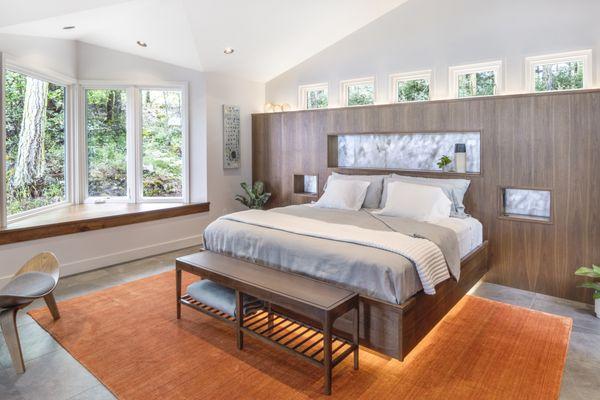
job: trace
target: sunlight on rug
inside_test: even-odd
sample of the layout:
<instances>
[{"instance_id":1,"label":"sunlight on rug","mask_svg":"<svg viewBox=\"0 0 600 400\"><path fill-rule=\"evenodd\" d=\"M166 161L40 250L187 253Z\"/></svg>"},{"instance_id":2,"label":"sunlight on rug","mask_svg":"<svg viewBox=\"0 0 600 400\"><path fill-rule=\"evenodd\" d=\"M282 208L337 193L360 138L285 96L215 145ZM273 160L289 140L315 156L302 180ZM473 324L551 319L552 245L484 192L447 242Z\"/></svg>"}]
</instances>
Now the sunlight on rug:
<instances>
[{"instance_id":1,"label":"sunlight on rug","mask_svg":"<svg viewBox=\"0 0 600 400\"><path fill-rule=\"evenodd\" d=\"M271 398L302 399L320 397L323 381L321 370L248 336L244 351L237 351L232 328L184 306L182 320L177 320L175 314L175 272L168 272L59 303L62 319L53 322L46 309L33 310L29 314L43 327L72 355L121 399L192 399ZM402 363L361 349L360 370L353 371L351 356L334 369L333 398L382 399L558 399L572 323L569 319L466 295ZM198 278L183 274L186 285Z\"/></svg>"}]
</instances>

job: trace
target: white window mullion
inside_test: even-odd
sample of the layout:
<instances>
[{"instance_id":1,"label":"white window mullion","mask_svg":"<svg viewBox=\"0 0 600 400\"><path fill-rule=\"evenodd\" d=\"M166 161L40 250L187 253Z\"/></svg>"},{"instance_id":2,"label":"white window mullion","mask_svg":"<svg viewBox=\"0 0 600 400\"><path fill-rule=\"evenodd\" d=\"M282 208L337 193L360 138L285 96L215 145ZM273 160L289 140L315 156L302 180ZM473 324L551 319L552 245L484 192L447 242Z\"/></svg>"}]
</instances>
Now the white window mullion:
<instances>
[{"instance_id":1,"label":"white window mullion","mask_svg":"<svg viewBox=\"0 0 600 400\"><path fill-rule=\"evenodd\" d=\"M73 148L75 153L73 159L75 164L73 168L74 172L73 178L74 180L74 187L73 191L75 195L74 202L77 204L83 204L87 196L87 187L88 183L87 170L87 156L88 152L87 145L86 116L87 118L86 107L86 103L85 88L81 85L77 85L77 97L75 102L76 124L76 131L74 144Z\"/></svg>"},{"instance_id":2,"label":"white window mullion","mask_svg":"<svg viewBox=\"0 0 600 400\"><path fill-rule=\"evenodd\" d=\"M6 188L6 165L5 161L6 147L6 136L4 118L4 109L5 105L4 100L4 92L5 88L4 75L4 56L0 51L0 228L5 228L7 219Z\"/></svg>"},{"instance_id":3,"label":"white window mullion","mask_svg":"<svg viewBox=\"0 0 600 400\"><path fill-rule=\"evenodd\" d=\"M188 86L187 82L182 88L182 123L183 145L182 153L183 161L183 181L182 186L183 190L182 194L184 203L190 203L190 184L189 186L190 179L189 150L189 118L188 111L189 113L188 104L189 99Z\"/></svg>"},{"instance_id":4,"label":"white window mullion","mask_svg":"<svg viewBox=\"0 0 600 400\"><path fill-rule=\"evenodd\" d=\"M78 143L77 138L79 130L77 117L78 113L77 109L78 89L76 84L66 86L66 102L65 106L66 110L65 126L66 134L66 151L65 158L66 166L65 170L66 200L69 203L79 203L79 197L77 193L78 185L76 184L78 175L77 170L79 163L77 157L78 152L76 151Z\"/></svg>"},{"instance_id":5,"label":"white window mullion","mask_svg":"<svg viewBox=\"0 0 600 400\"><path fill-rule=\"evenodd\" d=\"M137 88L132 87L127 90L128 103L127 101L127 195L129 203L138 203L138 163L140 151L139 146L140 140L138 139L140 123L139 124L140 115L138 111L139 107L139 97Z\"/></svg>"}]
</instances>

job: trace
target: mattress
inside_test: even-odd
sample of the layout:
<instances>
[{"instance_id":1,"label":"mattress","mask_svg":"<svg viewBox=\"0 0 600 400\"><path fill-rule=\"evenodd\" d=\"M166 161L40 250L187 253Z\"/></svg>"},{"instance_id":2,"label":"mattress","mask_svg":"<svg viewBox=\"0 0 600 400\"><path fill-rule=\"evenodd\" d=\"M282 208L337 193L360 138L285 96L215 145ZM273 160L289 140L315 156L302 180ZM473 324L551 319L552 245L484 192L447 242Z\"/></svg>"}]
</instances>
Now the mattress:
<instances>
[{"instance_id":1,"label":"mattress","mask_svg":"<svg viewBox=\"0 0 600 400\"><path fill-rule=\"evenodd\" d=\"M483 243L483 227L480 221L472 217L462 219L460 218L450 218L442 219L433 222L436 224L453 230L456 234L458 240L460 257L464 257Z\"/></svg>"}]
</instances>

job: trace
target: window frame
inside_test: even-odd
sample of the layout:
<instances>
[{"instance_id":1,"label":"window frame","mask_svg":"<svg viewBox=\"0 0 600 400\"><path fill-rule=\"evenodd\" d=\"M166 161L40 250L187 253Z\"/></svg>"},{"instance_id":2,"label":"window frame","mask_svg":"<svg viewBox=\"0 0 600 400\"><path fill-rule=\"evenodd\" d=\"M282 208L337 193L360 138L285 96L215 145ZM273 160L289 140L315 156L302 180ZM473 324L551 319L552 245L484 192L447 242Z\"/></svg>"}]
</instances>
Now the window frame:
<instances>
[{"instance_id":1,"label":"window frame","mask_svg":"<svg viewBox=\"0 0 600 400\"><path fill-rule=\"evenodd\" d=\"M329 84L325 82L324 83L308 84L298 86L298 109L303 110L311 110L320 109L322 108L308 108L308 93L312 91L321 90L325 90L327 94L328 106L323 108L322 109L330 108L329 93Z\"/></svg>"},{"instance_id":2,"label":"window frame","mask_svg":"<svg viewBox=\"0 0 600 400\"><path fill-rule=\"evenodd\" d=\"M81 202L86 203L95 203L99 200L105 203L125 202L134 204L145 203L190 203L189 182L189 105L188 82L171 82L165 81L150 83L133 84L120 81L80 81L81 132L80 137L81 146L79 150L80 158L80 181L82 186L80 190ZM108 197L88 196L88 165L87 158L86 103L85 89L126 89L127 95L127 196L121 197ZM182 92L182 133L183 137L182 146L182 197L143 197L142 178L142 109L141 90L173 90Z\"/></svg>"},{"instance_id":3,"label":"window frame","mask_svg":"<svg viewBox=\"0 0 600 400\"><path fill-rule=\"evenodd\" d=\"M78 181L80 185L79 192L79 203L88 204L117 203L135 203L135 185L132 181L132 172L130 171L135 155L135 144L131 138L135 131L135 127L133 119L134 115L133 111L135 106L133 86L125 84L121 82L99 81L81 81L79 87L80 96L79 109L80 131L78 136L79 140L79 163L78 170L79 174ZM90 196L88 191L89 187L87 128L87 101L86 90L112 90L125 90L127 95L126 112L126 137L127 151L126 155L127 167L127 179L126 196L116 196L112 197L96 196Z\"/></svg>"},{"instance_id":4,"label":"window frame","mask_svg":"<svg viewBox=\"0 0 600 400\"><path fill-rule=\"evenodd\" d=\"M186 82L165 82L161 84L147 85L137 86L135 95L137 115L136 122L136 158L135 162L136 170L136 176L135 189L137 203L173 203L177 202L188 203L190 198L189 191L189 146L188 85ZM182 132L182 197L147 197L143 195L143 117L141 95L142 90L154 90L177 91L181 92Z\"/></svg>"},{"instance_id":5,"label":"window frame","mask_svg":"<svg viewBox=\"0 0 600 400\"><path fill-rule=\"evenodd\" d=\"M449 67L449 94L452 99L460 99L484 97L496 96L502 94L503 90L503 63L500 59L496 61L461 65ZM494 93L491 95L479 95L464 97L460 98L458 94L459 84L459 76L472 73L488 72L486 71L492 71L495 75L495 84Z\"/></svg>"},{"instance_id":6,"label":"window frame","mask_svg":"<svg viewBox=\"0 0 600 400\"><path fill-rule=\"evenodd\" d=\"M539 93L558 92L568 90L584 90L592 87L593 65L592 49L586 49L588 50L583 50L555 53L543 55L526 57L525 60L525 83L527 91L533 93ZM567 89L560 89L548 91L535 91L535 75L534 70L536 66L569 62L579 62L580 60L583 64L583 88Z\"/></svg>"},{"instance_id":7,"label":"window frame","mask_svg":"<svg viewBox=\"0 0 600 400\"><path fill-rule=\"evenodd\" d=\"M356 107L374 105L377 103L377 93L376 80L374 76L359 78L344 80L340 81L340 102L343 107ZM365 85L363 84L369 84L373 86L373 104L348 105L349 98L348 97L348 91L351 86Z\"/></svg>"},{"instance_id":8,"label":"window frame","mask_svg":"<svg viewBox=\"0 0 600 400\"><path fill-rule=\"evenodd\" d=\"M423 70L405 73L396 73L389 76L390 83L390 87L389 91L390 95L390 103L396 104L409 103L421 102L428 101L432 100L433 76L432 69ZM425 80L428 82L429 90L429 98L426 100L398 101L398 84L402 82L414 81L415 80Z\"/></svg>"},{"instance_id":9,"label":"window frame","mask_svg":"<svg viewBox=\"0 0 600 400\"><path fill-rule=\"evenodd\" d=\"M1 212L0 221L3 229L9 224L34 215L73 204L75 197L75 181L74 160L76 136L76 112L75 107L77 92L77 80L66 75L43 69L31 68L5 54L0 53L0 66L2 102L0 109L1 136L0 157L1 166L0 179L0 204ZM64 87L65 91L64 121L65 139L65 162L64 166L65 180L65 197L63 201L29 210L9 216L7 212L6 181L6 164L5 160L6 154L5 107L5 73L8 70L56 85Z\"/></svg>"}]
</instances>

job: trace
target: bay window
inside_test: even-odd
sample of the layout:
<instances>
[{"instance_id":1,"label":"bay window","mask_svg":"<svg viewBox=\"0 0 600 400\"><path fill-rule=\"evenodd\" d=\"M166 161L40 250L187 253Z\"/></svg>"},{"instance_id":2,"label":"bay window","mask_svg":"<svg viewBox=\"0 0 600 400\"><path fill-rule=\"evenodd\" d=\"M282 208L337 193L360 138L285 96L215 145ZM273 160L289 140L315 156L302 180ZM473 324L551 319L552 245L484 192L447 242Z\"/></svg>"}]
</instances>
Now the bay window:
<instances>
[{"instance_id":1,"label":"bay window","mask_svg":"<svg viewBox=\"0 0 600 400\"><path fill-rule=\"evenodd\" d=\"M0 227L6 226L14 221L57 207L71 204L117 202L137 203L148 202L189 202L187 179L188 175L187 150L187 85L180 82L140 87L134 85L82 82L80 91L76 91L77 81L59 75L40 73L26 69L12 63L6 64L0 52L0 125L1 129L0 142Z\"/></svg>"}]
</instances>

